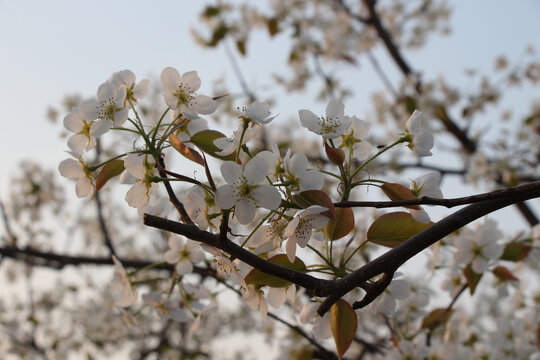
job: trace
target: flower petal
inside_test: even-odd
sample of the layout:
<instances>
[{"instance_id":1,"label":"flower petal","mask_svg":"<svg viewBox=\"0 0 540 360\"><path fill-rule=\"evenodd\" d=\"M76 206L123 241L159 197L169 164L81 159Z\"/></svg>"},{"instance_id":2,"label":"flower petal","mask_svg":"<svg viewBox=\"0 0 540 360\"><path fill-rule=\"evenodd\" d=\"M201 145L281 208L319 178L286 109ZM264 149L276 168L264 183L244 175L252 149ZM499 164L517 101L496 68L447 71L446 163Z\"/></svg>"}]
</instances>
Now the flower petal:
<instances>
[{"instance_id":1,"label":"flower petal","mask_svg":"<svg viewBox=\"0 0 540 360\"><path fill-rule=\"evenodd\" d=\"M68 178L76 179L85 175L81 165L81 163L76 160L72 159L66 159L60 163L58 168L61 175Z\"/></svg>"},{"instance_id":2,"label":"flower petal","mask_svg":"<svg viewBox=\"0 0 540 360\"><path fill-rule=\"evenodd\" d=\"M207 115L212 113L216 110L217 106L217 103L211 98L207 96L203 95L197 95L190 103L191 107L195 110L197 114Z\"/></svg>"},{"instance_id":3,"label":"flower petal","mask_svg":"<svg viewBox=\"0 0 540 360\"><path fill-rule=\"evenodd\" d=\"M232 184L242 179L242 167L238 164L233 161L225 161L220 167L220 169L223 177L227 183Z\"/></svg>"},{"instance_id":4,"label":"flower petal","mask_svg":"<svg viewBox=\"0 0 540 360\"><path fill-rule=\"evenodd\" d=\"M166 92L175 92L180 84L181 80L181 76L177 70L171 67L167 67L162 70L161 75L161 81L163 85Z\"/></svg>"},{"instance_id":5,"label":"flower petal","mask_svg":"<svg viewBox=\"0 0 540 360\"><path fill-rule=\"evenodd\" d=\"M329 118L342 118L344 114L344 104L341 100L333 98L331 98L326 108L326 117Z\"/></svg>"},{"instance_id":6,"label":"flower petal","mask_svg":"<svg viewBox=\"0 0 540 360\"><path fill-rule=\"evenodd\" d=\"M145 206L149 202L149 198L147 194L147 189L146 185L140 182L136 182L132 187L126 194L125 199L129 206L136 208L141 208Z\"/></svg>"},{"instance_id":7,"label":"flower petal","mask_svg":"<svg viewBox=\"0 0 540 360\"><path fill-rule=\"evenodd\" d=\"M274 186L268 185L261 185L252 191L253 198L257 203L257 204L269 210L273 210L277 208L281 203L281 197L279 192Z\"/></svg>"},{"instance_id":8,"label":"flower petal","mask_svg":"<svg viewBox=\"0 0 540 360\"><path fill-rule=\"evenodd\" d=\"M256 208L252 201L245 199L243 199L236 203L235 211L235 215L240 223L244 225L249 224L254 219L256 210Z\"/></svg>"},{"instance_id":9,"label":"flower petal","mask_svg":"<svg viewBox=\"0 0 540 360\"><path fill-rule=\"evenodd\" d=\"M132 175L138 179L144 179L146 175L146 169L143 164L144 159L143 155L132 154L128 154L124 159L124 165L127 171Z\"/></svg>"},{"instance_id":10,"label":"flower petal","mask_svg":"<svg viewBox=\"0 0 540 360\"><path fill-rule=\"evenodd\" d=\"M195 92L200 88L201 82L201 81L196 71L191 71L183 74L180 81L184 86L185 90L190 93L194 93Z\"/></svg>"},{"instance_id":11,"label":"flower petal","mask_svg":"<svg viewBox=\"0 0 540 360\"><path fill-rule=\"evenodd\" d=\"M308 110L302 109L303 110L299 110L299 116L301 124L301 125L305 127L311 131L317 134L321 134L321 126L322 128L321 120L312 112Z\"/></svg>"},{"instance_id":12,"label":"flower petal","mask_svg":"<svg viewBox=\"0 0 540 360\"><path fill-rule=\"evenodd\" d=\"M238 197L238 192L236 188L229 184L227 184L219 187L216 192L215 197L215 201L217 206L222 209L228 209L232 208L235 204Z\"/></svg>"}]
</instances>

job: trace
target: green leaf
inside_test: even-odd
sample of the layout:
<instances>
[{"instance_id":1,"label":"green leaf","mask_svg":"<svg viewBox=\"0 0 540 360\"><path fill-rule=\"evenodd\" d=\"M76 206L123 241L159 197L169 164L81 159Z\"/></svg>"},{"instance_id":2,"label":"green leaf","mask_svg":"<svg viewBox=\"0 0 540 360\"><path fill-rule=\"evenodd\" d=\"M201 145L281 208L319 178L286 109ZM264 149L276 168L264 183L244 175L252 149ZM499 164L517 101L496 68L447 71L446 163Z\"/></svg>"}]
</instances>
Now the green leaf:
<instances>
[{"instance_id":1,"label":"green leaf","mask_svg":"<svg viewBox=\"0 0 540 360\"><path fill-rule=\"evenodd\" d=\"M463 271L465 277L467 281L471 296L473 294L479 282L483 275L484 274L479 274L473 271L472 267L470 263Z\"/></svg>"},{"instance_id":2,"label":"green leaf","mask_svg":"<svg viewBox=\"0 0 540 360\"><path fill-rule=\"evenodd\" d=\"M220 9L218 7L212 6L207 6L204 10L202 14L203 17L210 18L216 16L220 13Z\"/></svg>"},{"instance_id":3,"label":"green leaf","mask_svg":"<svg viewBox=\"0 0 540 360\"><path fill-rule=\"evenodd\" d=\"M507 244L504 249L503 253L500 259L503 260L517 262L522 260L527 257L532 248L531 245L523 241L514 241Z\"/></svg>"},{"instance_id":4,"label":"green leaf","mask_svg":"<svg viewBox=\"0 0 540 360\"><path fill-rule=\"evenodd\" d=\"M335 211L335 215L334 219L330 220L327 225L325 229L326 234L328 238L333 241L341 238L345 236L351 232L354 228L355 224L355 220L353 210L350 208L336 208Z\"/></svg>"},{"instance_id":5,"label":"green leaf","mask_svg":"<svg viewBox=\"0 0 540 360\"><path fill-rule=\"evenodd\" d=\"M293 200L301 207L305 209L313 205L320 205L329 209L321 214L326 216L334 220L336 211L332 201L326 193L322 191L318 190L307 190L293 196Z\"/></svg>"},{"instance_id":6,"label":"green leaf","mask_svg":"<svg viewBox=\"0 0 540 360\"><path fill-rule=\"evenodd\" d=\"M358 319L355 311L348 302L340 298L331 308L331 329L334 338L339 359L341 359L350 346L355 336L358 325Z\"/></svg>"},{"instance_id":7,"label":"green leaf","mask_svg":"<svg viewBox=\"0 0 540 360\"><path fill-rule=\"evenodd\" d=\"M425 224L415 220L410 213L404 212L395 212L382 215L373 222L367 233L367 240L376 244L393 248L397 246L427 228L433 224L433 222Z\"/></svg>"},{"instance_id":8,"label":"green leaf","mask_svg":"<svg viewBox=\"0 0 540 360\"><path fill-rule=\"evenodd\" d=\"M285 287L291 284L291 282L287 280L282 279L276 276L265 273L258 269L252 269L244 279L247 284L252 284L256 286L267 286L276 288ZM267 261L274 264L282 266L286 268L300 272L305 273L307 270L305 263L300 259L296 256L294 263L291 263L288 259L286 254L278 254L268 259Z\"/></svg>"},{"instance_id":9,"label":"green leaf","mask_svg":"<svg viewBox=\"0 0 540 360\"><path fill-rule=\"evenodd\" d=\"M215 154L222 151L214 143L215 140L219 138L225 137L225 135L217 131L213 130L204 130L195 134L191 137L190 141L198 147L204 152L211 156L224 160L235 160L235 153L225 156Z\"/></svg>"},{"instance_id":10,"label":"green leaf","mask_svg":"<svg viewBox=\"0 0 540 360\"><path fill-rule=\"evenodd\" d=\"M173 148L179 152L182 155L188 159L197 163L201 165L204 165L204 160L202 156L195 150L188 147L184 145L178 137L172 134L169 138L169 142Z\"/></svg>"},{"instance_id":11,"label":"green leaf","mask_svg":"<svg viewBox=\"0 0 540 360\"><path fill-rule=\"evenodd\" d=\"M117 159L109 162L103 166L101 170L96 179L96 190L100 190L106 183L110 179L121 174L125 170L124 164L124 160Z\"/></svg>"},{"instance_id":12,"label":"green leaf","mask_svg":"<svg viewBox=\"0 0 540 360\"><path fill-rule=\"evenodd\" d=\"M448 310L445 308L439 308L432 310L429 314L425 316L422 322L421 329L429 329L434 328L447 322L452 314L454 310L452 309Z\"/></svg>"},{"instance_id":13,"label":"green leaf","mask_svg":"<svg viewBox=\"0 0 540 360\"><path fill-rule=\"evenodd\" d=\"M396 183L384 183L380 188L386 195L389 199L394 201L403 200L407 200L416 199L416 197L412 191L404 186L400 184ZM407 206L405 207L409 208L419 210L421 206L415 205Z\"/></svg>"}]
</instances>

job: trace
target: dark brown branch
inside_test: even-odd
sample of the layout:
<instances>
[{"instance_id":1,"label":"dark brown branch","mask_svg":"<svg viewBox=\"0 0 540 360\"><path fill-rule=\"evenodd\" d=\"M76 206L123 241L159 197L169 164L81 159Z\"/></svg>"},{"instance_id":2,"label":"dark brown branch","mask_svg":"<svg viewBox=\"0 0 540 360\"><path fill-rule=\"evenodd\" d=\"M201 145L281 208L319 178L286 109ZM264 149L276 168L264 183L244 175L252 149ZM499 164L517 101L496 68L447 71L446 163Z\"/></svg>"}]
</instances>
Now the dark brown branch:
<instances>
[{"instance_id":1,"label":"dark brown branch","mask_svg":"<svg viewBox=\"0 0 540 360\"><path fill-rule=\"evenodd\" d=\"M318 312L321 316L339 299L353 289L380 274L396 271L402 265L408 260L441 239L471 222L497 210L527 200L540 197L540 181L533 183L512 188L514 192L513 196L493 199L469 205L448 216L367 264L343 278L337 280L332 285L333 289L332 293L319 307Z\"/></svg>"},{"instance_id":2,"label":"dark brown branch","mask_svg":"<svg viewBox=\"0 0 540 360\"><path fill-rule=\"evenodd\" d=\"M168 194L170 202L171 202L178 212L182 221L186 224L194 224L193 222L187 213L183 204L179 201L170 184L168 181L163 181L164 185ZM162 178L167 178L165 163L161 157L158 162L158 167L159 173Z\"/></svg>"},{"instance_id":3,"label":"dark brown branch","mask_svg":"<svg viewBox=\"0 0 540 360\"><path fill-rule=\"evenodd\" d=\"M1 215L7 234L9 238L9 245L15 245L17 239L12 229L4 206L1 200L0 202L0 211Z\"/></svg>"},{"instance_id":4,"label":"dark brown branch","mask_svg":"<svg viewBox=\"0 0 540 360\"><path fill-rule=\"evenodd\" d=\"M109 250L111 255L117 255L111 239L110 233L106 224L103 213L103 208L99 191L96 191L94 195L96 206L98 220L103 237L106 246Z\"/></svg>"},{"instance_id":5,"label":"dark brown branch","mask_svg":"<svg viewBox=\"0 0 540 360\"><path fill-rule=\"evenodd\" d=\"M540 180L535 182L515 187L511 187L486 193L458 198L444 199L428 197L425 196L420 198L407 200L391 201L345 201L334 203L334 207L363 207L384 208L405 206L418 205L436 205L451 208L457 206L470 204L495 199L500 199L512 197L529 189L536 189L540 184Z\"/></svg>"}]
</instances>

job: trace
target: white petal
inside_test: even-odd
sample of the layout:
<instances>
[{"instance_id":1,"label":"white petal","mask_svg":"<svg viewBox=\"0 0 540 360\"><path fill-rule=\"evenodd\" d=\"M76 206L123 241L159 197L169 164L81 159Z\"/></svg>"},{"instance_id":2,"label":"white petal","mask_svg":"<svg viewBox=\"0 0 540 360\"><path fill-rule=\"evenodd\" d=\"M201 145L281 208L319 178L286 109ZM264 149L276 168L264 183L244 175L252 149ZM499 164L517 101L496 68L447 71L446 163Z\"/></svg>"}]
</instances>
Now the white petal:
<instances>
[{"instance_id":1,"label":"white petal","mask_svg":"<svg viewBox=\"0 0 540 360\"><path fill-rule=\"evenodd\" d=\"M164 254L164 259L167 263L172 264L176 264L179 260L179 252L171 249Z\"/></svg>"},{"instance_id":2,"label":"white petal","mask_svg":"<svg viewBox=\"0 0 540 360\"><path fill-rule=\"evenodd\" d=\"M82 102L79 106L79 114L81 118L87 121L91 121L97 119L97 102L95 98L93 98Z\"/></svg>"},{"instance_id":3,"label":"white petal","mask_svg":"<svg viewBox=\"0 0 540 360\"><path fill-rule=\"evenodd\" d=\"M192 272L193 270L193 266L189 259L182 259L181 261L177 263L176 267L175 267L177 274L181 276Z\"/></svg>"},{"instance_id":4,"label":"white petal","mask_svg":"<svg viewBox=\"0 0 540 360\"><path fill-rule=\"evenodd\" d=\"M408 282L406 280L402 279L398 279L392 281L388 288L388 291L390 291L393 297L394 297L399 300L403 300L409 297L410 293L410 286Z\"/></svg>"},{"instance_id":5,"label":"white petal","mask_svg":"<svg viewBox=\"0 0 540 360\"><path fill-rule=\"evenodd\" d=\"M380 303L380 308L379 306L380 311L384 313L385 315L390 316L393 314L396 306L396 300L391 295L384 293L381 298Z\"/></svg>"},{"instance_id":6,"label":"white petal","mask_svg":"<svg viewBox=\"0 0 540 360\"><path fill-rule=\"evenodd\" d=\"M196 264L204 260L205 258L204 252L202 250L198 249L191 249L189 258L192 263L195 264ZM197 244L196 244L197 246L199 245ZM195 244L193 241L192 242Z\"/></svg>"},{"instance_id":7,"label":"white petal","mask_svg":"<svg viewBox=\"0 0 540 360\"><path fill-rule=\"evenodd\" d=\"M242 167L238 164L232 161L225 161L220 167L220 169L223 177L227 183L232 184L241 179L242 177Z\"/></svg>"},{"instance_id":8,"label":"white petal","mask_svg":"<svg viewBox=\"0 0 540 360\"><path fill-rule=\"evenodd\" d=\"M261 184L269 172L269 159L267 155L270 152L264 152L258 154L249 161L245 166L243 174L247 181L251 184Z\"/></svg>"},{"instance_id":9,"label":"white petal","mask_svg":"<svg viewBox=\"0 0 540 360\"><path fill-rule=\"evenodd\" d=\"M133 92L133 97L138 100L143 98L144 97L148 94L149 84L149 80L147 79L143 79L134 87Z\"/></svg>"},{"instance_id":10,"label":"white petal","mask_svg":"<svg viewBox=\"0 0 540 360\"><path fill-rule=\"evenodd\" d=\"M92 182L88 177L84 176L78 178L76 185L76 193L79 198L86 197L91 197L93 194L94 190Z\"/></svg>"},{"instance_id":11,"label":"white petal","mask_svg":"<svg viewBox=\"0 0 540 360\"><path fill-rule=\"evenodd\" d=\"M77 179L77 178L85 176L84 172L81 165L77 160L71 159L66 159L60 163L58 168L61 175L68 178Z\"/></svg>"},{"instance_id":12,"label":"white petal","mask_svg":"<svg viewBox=\"0 0 540 360\"><path fill-rule=\"evenodd\" d=\"M191 71L183 74L180 81L186 88L186 89L189 93L193 93L197 91L200 87L201 83L201 81L196 71Z\"/></svg>"},{"instance_id":13,"label":"white petal","mask_svg":"<svg viewBox=\"0 0 540 360\"><path fill-rule=\"evenodd\" d=\"M276 209L281 203L281 197L279 192L274 186L268 185L261 185L252 191L253 199L262 207L267 209L272 210Z\"/></svg>"},{"instance_id":14,"label":"white petal","mask_svg":"<svg viewBox=\"0 0 540 360\"><path fill-rule=\"evenodd\" d=\"M251 201L246 199L243 199L236 203L235 211L235 215L240 224L244 224L245 225L250 223L254 219L256 210L255 205Z\"/></svg>"},{"instance_id":15,"label":"white petal","mask_svg":"<svg viewBox=\"0 0 540 360\"><path fill-rule=\"evenodd\" d=\"M296 251L296 239L295 235L293 235L288 238L286 245L286 252L288 260L292 263L294 263L295 259Z\"/></svg>"},{"instance_id":16,"label":"white petal","mask_svg":"<svg viewBox=\"0 0 540 360\"><path fill-rule=\"evenodd\" d=\"M312 112L308 110L302 109L303 110L299 110L299 116L302 127L303 126L307 128L311 131L317 134L321 134L321 120Z\"/></svg>"},{"instance_id":17,"label":"white petal","mask_svg":"<svg viewBox=\"0 0 540 360\"><path fill-rule=\"evenodd\" d=\"M144 179L146 175L146 169L143 164L144 159L143 155L132 154L128 154L124 159L124 165L126 170L132 175L138 179Z\"/></svg>"},{"instance_id":18,"label":"white petal","mask_svg":"<svg viewBox=\"0 0 540 360\"><path fill-rule=\"evenodd\" d=\"M65 128L70 131L76 133L80 132L83 128L84 124L82 119L78 116L80 115L76 113L70 113L64 117L63 123Z\"/></svg>"},{"instance_id":19,"label":"white petal","mask_svg":"<svg viewBox=\"0 0 540 360\"><path fill-rule=\"evenodd\" d=\"M113 126L116 127L120 127L125 123L128 118L129 108L125 107L115 113L114 116L114 121Z\"/></svg>"},{"instance_id":20,"label":"white petal","mask_svg":"<svg viewBox=\"0 0 540 360\"><path fill-rule=\"evenodd\" d=\"M410 131L408 132L414 133L418 132L420 129L422 122L422 114L419 110L414 110L413 114L410 116L406 123L406 129Z\"/></svg>"},{"instance_id":21,"label":"white petal","mask_svg":"<svg viewBox=\"0 0 540 360\"><path fill-rule=\"evenodd\" d=\"M106 83L101 84L98 89L97 94L98 101L104 100L110 98L114 98L116 92L116 88L113 84L109 82L104 82Z\"/></svg>"},{"instance_id":22,"label":"white petal","mask_svg":"<svg viewBox=\"0 0 540 360\"><path fill-rule=\"evenodd\" d=\"M474 272L478 274L481 274L488 269L488 263L486 259L482 257L478 256L476 256L473 260L471 264L471 267Z\"/></svg>"},{"instance_id":23,"label":"white petal","mask_svg":"<svg viewBox=\"0 0 540 360\"><path fill-rule=\"evenodd\" d=\"M127 91L126 86L122 84L116 89L115 98L115 105L117 108L121 108L124 107L124 103L127 95Z\"/></svg>"},{"instance_id":24,"label":"white petal","mask_svg":"<svg viewBox=\"0 0 540 360\"><path fill-rule=\"evenodd\" d=\"M217 103L211 98L207 96L203 95L197 95L190 103L191 107L195 110L197 114L207 115L213 113L217 108Z\"/></svg>"},{"instance_id":25,"label":"white petal","mask_svg":"<svg viewBox=\"0 0 540 360\"><path fill-rule=\"evenodd\" d=\"M298 177L305 173L309 165L307 158L304 154L300 153L295 153L295 154L291 156L290 160L286 162L288 163L286 165L290 173Z\"/></svg>"},{"instance_id":26,"label":"white petal","mask_svg":"<svg viewBox=\"0 0 540 360\"><path fill-rule=\"evenodd\" d=\"M323 215L315 215L314 217L313 215L313 219L311 222L311 227L315 229L320 229L326 226L329 220L329 218Z\"/></svg>"},{"instance_id":27,"label":"white petal","mask_svg":"<svg viewBox=\"0 0 540 360\"><path fill-rule=\"evenodd\" d=\"M253 103L247 108L246 113L246 117L250 118L253 121L259 123L269 117L271 113L270 114L269 108L267 104L259 101L256 101Z\"/></svg>"},{"instance_id":28,"label":"white petal","mask_svg":"<svg viewBox=\"0 0 540 360\"><path fill-rule=\"evenodd\" d=\"M173 92L177 91L179 84L180 86L180 81L181 77L178 71L175 69L171 67L167 67L161 71L161 81L163 85L166 92ZM167 104L170 106L168 103Z\"/></svg>"},{"instance_id":29,"label":"white petal","mask_svg":"<svg viewBox=\"0 0 540 360\"><path fill-rule=\"evenodd\" d=\"M89 140L87 136L83 134L74 134L69 138L67 143L69 148L75 153L80 154L83 152L88 144L88 140Z\"/></svg>"},{"instance_id":30,"label":"white petal","mask_svg":"<svg viewBox=\"0 0 540 360\"><path fill-rule=\"evenodd\" d=\"M492 238L492 242L486 246L482 249L482 254L488 259L493 260L499 258L502 254L504 249L502 245L499 243L493 241L493 239Z\"/></svg>"},{"instance_id":31,"label":"white petal","mask_svg":"<svg viewBox=\"0 0 540 360\"><path fill-rule=\"evenodd\" d=\"M268 302L273 308L277 309L279 308L285 303L286 299L286 289L284 288L270 288L268 292L267 299Z\"/></svg>"},{"instance_id":32,"label":"white petal","mask_svg":"<svg viewBox=\"0 0 540 360\"><path fill-rule=\"evenodd\" d=\"M331 327L331 317L330 312L327 312L322 318L318 318L315 322L315 323L313 327L313 331L314 335L317 340L322 341L332 336Z\"/></svg>"},{"instance_id":33,"label":"white petal","mask_svg":"<svg viewBox=\"0 0 540 360\"><path fill-rule=\"evenodd\" d=\"M319 304L315 302L310 302L303 306L299 316L299 320L302 324L306 324L312 321L315 316L316 316L316 312L319 306Z\"/></svg>"},{"instance_id":34,"label":"white petal","mask_svg":"<svg viewBox=\"0 0 540 360\"><path fill-rule=\"evenodd\" d=\"M344 105L342 101L338 99L332 98L329 102L326 109L326 114L327 118L339 118L343 117L344 113Z\"/></svg>"},{"instance_id":35,"label":"white petal","mask_svg":"<svg viewBox=\"0 0 540 360\"><path fill-rule=\"evenodd\" d=\"M418 155L423 156L430 156L433 154L429 151L434 147L434 139L433 134L429 131L423 129L413 134L413 143L414 147L413 149Z\"/></svg>"},{"instance_id":36,"label":"white petal","mask_svg":"<svg viewBox=\"0 0 540 360\"><path fill-rule=\"evenodd\" d=\"M299 180L300 186L300 191L311 190L319 190L323 187L324 183L324 175L318 171L314 170L307 170L302 176Z\"/></svg>"},{"instance_id":37,"label":"white petal","mask_svg":"<svg viewBox=\"0 0 540 360\"><path fill-rule=\"evenodd\" d=\"M410 209L410 212L413 218L418 222L426 224L430 222L430 218L428 214L422 209Z\"/></svg>"},{"instance_id":38,"label":"white petal","mask_svg":"<svg viewBox=\"0 0 540 360\"><path fill-rule=\"evenodd\" d=\"M360 161L366 160L369 156L371 152L372 146L371 144L365 141L361 141L363 142L357 143L354 146L354 157L355 157Z\"/></svg>"},{"instance_id":39,"label":"white petal","mask_svg":"<svg viewBox=\"0 0 540 360\"><path fill-rule=\"evenodd\" d=\"M109 120L107 119L101 119L92 123L89 133L92 136L98 138L109 131L110 129L111 124Z\"/></svg>"},{"instance_id":40,"label":"white petal","mask_svg":"<svg viewBox=\"0 0 540 360\"><path fill-rule=\"evenodd\" d=\"M141 208L145 206L149 202L149 198L148 198L146 185L140 182L135 183L131 189L126 193L125 199L129 206L136 208Z\"/></svg>"},{"instance_id":41,"label":"white petal","mask_svg":"<svg viewBox=\"0 0 540 360\"><path fill-rule=\"evenodd\" d=\"M229 184L227 184L219 187L216 192L215 197L215 201L217 206L222 209L228 209L232 208L235 204L238 198L238 192L236 188Z\"/></svg>"}]
</instances>

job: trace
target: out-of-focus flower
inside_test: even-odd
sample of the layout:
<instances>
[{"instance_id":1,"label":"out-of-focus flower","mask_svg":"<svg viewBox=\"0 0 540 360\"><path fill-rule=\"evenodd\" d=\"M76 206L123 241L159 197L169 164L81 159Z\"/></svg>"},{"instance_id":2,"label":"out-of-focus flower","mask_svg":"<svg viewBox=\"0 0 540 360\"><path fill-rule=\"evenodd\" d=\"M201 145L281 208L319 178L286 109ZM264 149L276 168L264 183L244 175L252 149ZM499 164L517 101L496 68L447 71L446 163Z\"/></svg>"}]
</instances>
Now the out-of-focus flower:
<instances>
[{"instance_id":1,"label":"out-of-focus flower","mask_svg":"<svg viewBox=\"0 0 540 360\"><path fill-rule=\"evenodd\" d=\"M175 268L178 275L183 276L181 275L187 274L193 271L193 264L196 264L204 260L204 254L196 242L186 239L186 241L181 237L177 235L171 235L168 241L169 249L164 256L166 262L172 264L176 264Z\"/></svg>"},{"instance_id":2,"label":"out-of-focus flower","mask_svg":"<svg viewBox=\"0 0 540 360\"><path fill-rule=\"evenodd\" d=\"M112 288L114 293L118 295L118 299L116 300L115 305L122 307L127 307L132 305L136 302L138 298L138 294L136 290L132 285L126 272L124 268L118 259L114 255L112 257L114 264L114 272L113 279L111 283Z\"/></svg>"},{"instance_id":3,"label":"out-of-focus flower","mask_svg":"<svg viewBox=\"0 0 540 360\"><path fill-rule=\"evenodd\" d=\"M408 147L418 155L423 157L432 155L431 150L434 145L434 138L432 133L427 128L423 123L422 117L422 113L416 109L407 121L405 126L406 130L405 134L409 143Z\"/></svg>"},{"instance_id":4,"label":"out-of-focus flower","mask_svg":"<svg viewBox=\"0 0 540 360\"><path fill-rule=\"evenodd\" d=\"M94 187L91 173L88 169L87 166L81 158L78 158L78 160L72 159L67 159L61 162L58 168L61 175L65 177L77 180L76 185L76 193L79 198L86 197L91 197L94 192Z\"/></svg>"},{"instance_id":5,"label":"out-of-focus flower","mask_svg":"<svg viewBox=\"0 0 540 360\"><path fill-rule=\"evenodd\" d=\"M490 261L497 259L502 255L504 247L498 241L503 235L499 230L496 223L492 220L488 220L483 224L478 224L474 230L465 229L461 232L455 243L457 251L454 255L454 260L459 264L471 264L472 270L476 273L480 274L487 270Z\"/></svg>"},{"instance_id":6,"label":"out-of-focus flower","mask_svg":"<svg viewBox=\"0 0 540 360\"><path fill-rule=\"evenodd\" d=\"M162 317L166 319L170 319L179 323L186 322L193 317L187 312L184 309L180 308L178 302L174 301L170 299L166 299L159 294L154 292L150 292L142 295L142 300L148 305L154 308Z\"/></svg>"},{"instance_id":7,"label":"out-of-focus flower","mask_svg":"<svg viewBox=\"0 0 540 360\"><path fill-rule=\"evenodd\" d=\"M393 315L396 307L396 300L404 300L408 298L410 294L410 285L406 280L402 279L396 279L402 274L396 273L393 279L388 287L384 291L375 301L371 303L371 307L372 311L377 312L381 312L388 316Z\"/></svg>"},{"instance_id":8,"label":"out-of-focus flower","mask_svg":"<svg viewBox=\"0 0 540 360\"><path fill-rule=\"evenodd\" d=\"M145 79L141 80L138 84L135 84L136 77L134 73L130 70L122 70L112 74L109 80L113 84L118 87L125 86L126 90L126 99L131 100L133 104L144 97L148 94L149 80Z\"/></svg>"}]
</instances>

